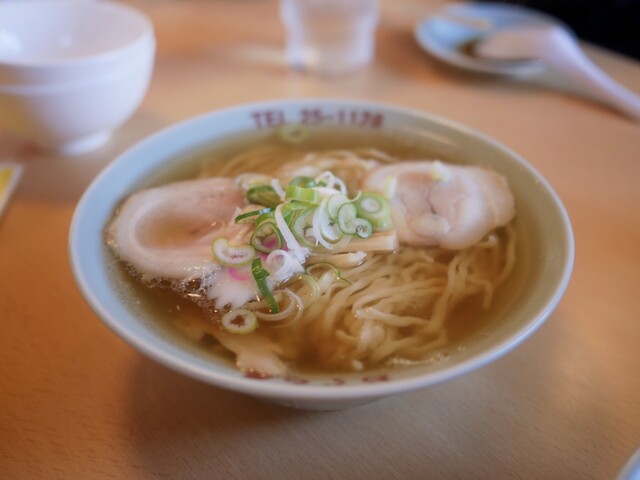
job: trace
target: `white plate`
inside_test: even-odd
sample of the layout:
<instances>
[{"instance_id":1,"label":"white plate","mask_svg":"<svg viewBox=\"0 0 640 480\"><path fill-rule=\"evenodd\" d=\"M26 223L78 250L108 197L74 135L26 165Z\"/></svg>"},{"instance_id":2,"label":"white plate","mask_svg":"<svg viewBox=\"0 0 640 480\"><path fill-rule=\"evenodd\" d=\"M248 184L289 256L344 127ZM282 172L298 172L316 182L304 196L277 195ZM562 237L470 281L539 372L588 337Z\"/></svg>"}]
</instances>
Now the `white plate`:
<instances>
[{"instance_id":1,"label":"white plate","mask_svg":"<svg viewBox=\"0 0 640 480\"><path fill-rule=\"evenodd\" d=\"M420 21L416 26L414 34L419 45L426 51L438 59L458 67L478 72L493 74L517 76L530 76L543 72L545 68L541 62L535 60L525 61L495 61L480 59L465 52L470 43L483 37L492 30L519 25L564 25L554 18L527 8L493 3L455 4L446 7L435 14Z\"/></svg>"}]
</instances>

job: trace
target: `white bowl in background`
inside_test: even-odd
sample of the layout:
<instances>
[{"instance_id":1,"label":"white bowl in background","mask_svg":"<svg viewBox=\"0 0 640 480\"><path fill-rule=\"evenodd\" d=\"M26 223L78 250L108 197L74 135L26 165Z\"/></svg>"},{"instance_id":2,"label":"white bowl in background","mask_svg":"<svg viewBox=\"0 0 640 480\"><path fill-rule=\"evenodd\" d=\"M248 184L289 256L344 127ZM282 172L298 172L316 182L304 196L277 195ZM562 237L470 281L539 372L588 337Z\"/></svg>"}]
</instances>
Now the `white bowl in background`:
<instances>
[{"instance_id":1,"label":"white bowl in background","mask_svg":"<svg viewBox=\"0 0 640 480\"><path fill-rule=\"evenodd\" d=\"M85 153L101 146L115 129L124 123L138 108L147 90L152 73L155 53L155 40L152 23L144 14L127 5L109 1L81 2L74 0L32 0L23 2L0 2L0 127L30 139L61 154L69 155Z\"/></svg>"},{"instance_id":2,"label":"white bowl in background","mask_svg":"<svg viewBox=\"0 0 640 480\"><path fill-rule=\"evenodd\" d=\"M490 138L456 123L418 111L360 101L302 99L245 105L204 115L163 130L124 153L104 170L86 191L76 209L70 231L69 255L76 282L88 303L103 322L128 343L159 362L185 374L217 386L295 407L320 410L350 407L391 395L430 386L468 373L502 356L517 346L544 322L561 298L570 278L574 256L573 235L568 217L559 199L547 182L525 160ZM516 229L519 233L518 261L510 279L508 298L492 313L494 317L484 331L447 358L430 364L351 374L330 373L299 381L285 378L257 379L248 377L229 363L204 356L162 331L152 313L136 307L136 299L122 292L105 244L104 230L122 200L163 172L172 170L200 153L237 135L268 136L277 131L279 122L303 123L310 113L327 124L349 123L354 130L368 130L374 135L391 134L426 145L443 159L485 165L507 176L517 204ZM316 127L309 125L310 136Z\"/></svg>"}]
</instances>

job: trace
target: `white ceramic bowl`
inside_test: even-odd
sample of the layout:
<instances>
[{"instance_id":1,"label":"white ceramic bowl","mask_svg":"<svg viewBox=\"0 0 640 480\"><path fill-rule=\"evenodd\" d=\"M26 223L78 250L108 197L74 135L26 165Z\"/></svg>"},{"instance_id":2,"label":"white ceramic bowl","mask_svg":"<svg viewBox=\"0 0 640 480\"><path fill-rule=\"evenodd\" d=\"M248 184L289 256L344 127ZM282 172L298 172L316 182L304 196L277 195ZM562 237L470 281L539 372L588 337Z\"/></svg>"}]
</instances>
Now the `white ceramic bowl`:
<instances>
[{"instance_id":1,"label":"white ceramic bowl","mask_svg":"<svg viewBox=\"0 0 640 480\"><path fill-rule=\"evenodd\" d=\"M542 324L560 300L570 278L574 254L573 238L569 220L560 201L547 182L522 158L486 136L444 119L420 112L372 103L337 100L295 100L246 105L205 115L164 130L127 151L99 175L83 196L75 213L70 233L70 258L76 281L89 304L106 325L131 345L158 361L183 373L220 387L300 408L317 409L335 409L361 404L390 395L426 387L462 375L489 363L514 348ZM355 374L335 374L298 378L260 380L249 378L228 363L207 357L159 329L151 313L135 307L135 299L120 291L103 237L104 230L121 200L163 172L173 170L197 154L240 134L263 137L273 134L280 122L299 123L306 119L351 128L358 132L369 131L377 135L390 135L425 145L442 159L489 166L507 177L514 194L517 207L516 228L519 234L518 261L509 283L509 291L493 311L493 318L485 329L448 357L432 364Z\"/></svg>"},{"instance_id":2,"label":"white ceramic bowl","mask_svg":"<svg viewBox=\"0 0 640 480\"><path fill-rule=\"evenodd\" d=\"M155 52L155 41L152 23L145 15L129 6L108 1L44 0L0 3L0 126L52 149L61 154L76 154L85 153L99 147L108 139L111 132L122 124L135 112L146 93L152 72Z\"/></svg>"}]
</instances>

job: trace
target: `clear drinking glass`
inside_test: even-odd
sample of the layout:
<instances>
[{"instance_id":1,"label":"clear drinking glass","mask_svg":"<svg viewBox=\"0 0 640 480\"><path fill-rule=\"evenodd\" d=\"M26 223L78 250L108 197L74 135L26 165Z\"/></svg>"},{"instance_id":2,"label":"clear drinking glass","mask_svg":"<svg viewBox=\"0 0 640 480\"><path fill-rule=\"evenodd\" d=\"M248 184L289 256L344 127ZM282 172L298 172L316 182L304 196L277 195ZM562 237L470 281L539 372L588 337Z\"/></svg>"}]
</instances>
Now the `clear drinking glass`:
<instances>
[{"instance_id":1,"label":"clear drinking glass","mask_svg":"<svg viewBox=\"0 0 640 480\"><path fill-rule=\"evenodd\" d=\"M325 75L339 75L351 72L371 61L375 51L375 31L378 21L378 0L281 0L280 7L281 17L287 31L286 54L288 63L294 68Z\"/></svg>"}]
</instances>

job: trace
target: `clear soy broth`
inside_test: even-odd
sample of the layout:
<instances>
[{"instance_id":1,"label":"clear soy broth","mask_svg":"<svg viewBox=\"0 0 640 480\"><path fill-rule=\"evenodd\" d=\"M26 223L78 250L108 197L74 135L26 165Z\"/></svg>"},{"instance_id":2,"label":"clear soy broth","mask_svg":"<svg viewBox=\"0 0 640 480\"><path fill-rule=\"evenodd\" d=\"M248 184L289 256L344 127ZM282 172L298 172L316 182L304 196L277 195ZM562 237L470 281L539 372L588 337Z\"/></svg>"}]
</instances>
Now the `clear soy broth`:
<instances>
[{"instance_id":1,"label":"clear soy broth","mask_svg":"<svg viewBox=\"0 0 640 480\"><path fill-rule=\"evenodd\" d=\"M348 129L324 126L311 131L308 137L296 142L285 141L276 131L266 135L262 131L240 135L212 145L207 145L180 158L160 169L137 188L141 189L185 179L207 176L226 176L227 161L246 151L256 148L270 149L278 153L277 157L264 162L257 173L271 173L287 160L311 151L341 149L373 148L381 150L401 160L436 159L452 163L475 164L474 159L462 157L456 146L427 135L418 133ZM186 315L199 316L206 322L205 313L191 301L174 292L159 282L153 287L144 285L129 273L127 267L110 252L106 251L112 265L113 283L142 320L152 324L164 337L199 356L214 359L221 359L232 364L234 357L210 335L195 339L190 334L189 330L177 325L176 320ZM506 313L514 293L523 279L526 235L522 234L517 217L514 224L518 239L516 267L507 282L499 287L490 309L486 311L481 308L481 298L477 297L465 302L453 311L445 326L449 342L448 346L433 351L424 362L439 361L466 349L480 335L489 334L492 322ZM304 374L318 373L319 369L310 359L303 359L294 366L293 371Z\"/></svg>"}]
</instances>

